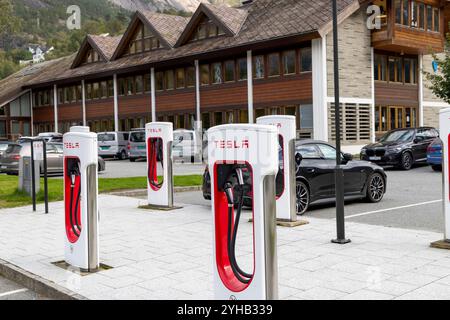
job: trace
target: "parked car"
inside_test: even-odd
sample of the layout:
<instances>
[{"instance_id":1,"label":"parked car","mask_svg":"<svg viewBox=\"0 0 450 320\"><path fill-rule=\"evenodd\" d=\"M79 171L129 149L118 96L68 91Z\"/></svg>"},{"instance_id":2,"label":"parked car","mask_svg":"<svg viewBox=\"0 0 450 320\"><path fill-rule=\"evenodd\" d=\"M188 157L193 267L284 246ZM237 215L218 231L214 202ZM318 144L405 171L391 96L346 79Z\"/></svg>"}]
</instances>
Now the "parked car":
<instances>
[{"instance_id":1,"label":"parked car","mask_svg":"<svg viewBox=\"0 0 450 320\"><path fill-rule=\"evenodd\" d=\"M102 133L97 133L98 139L98 144L99 148L98 152L101 157L106 158L116 157L121 160L127 159L128 155L127 148L129 137L129 132L104 132Z\"/></svg>"},{"instance_id":2,"label":"parked car","mask_svg":"<svg viewBox=\"0 0 450 320\"><path fill-rule=\"evenodd\" d=\"M433 170L436 171L442 171L442 165L443 157L442 153L443 145L442 141L440 138L436 138L428 147L427 152L427 163L431 165Z\"/></svg>"},{"instance_id":3,"label":"parked car","mask_svg":"<svg viewBox=\"0 0 450 320\"><path fill-rule=\"evenodd\" d=\"M63 135L60 133L50 132L46 132L48 133L41 133L37 136L40 138L44 138L47 143L51 142L58 143L62 143L63 141Z\"/></svg>"},{"instance_id":4,"label":"parked car","mask_svg":"<svg viewBox=\"0 0 450 320\"><path fill-rule=\"evenodd\" d=\"M132 129L129 135L129 139L127 149L128 147L128 155L130 162L134 162L138 159L146 159L147 157L146 150L146 146L145 135L146 137L145 129L141 128L143 129Z\"/></svg>"},{"instance_id":5,"label":"parked car","mask_svg":"<svg viewBox=\"0 0 450 320\"><path fill-rule=\"evenodd\" d=\"M335 200L335 179L336 149L331 145L323 141L309 140L298 140L296 143L296 152L298 161L296 175L297 214L303 215L308 209L312 205L318 202ZM370 162L353 160L352 154L342 154L343 163L345 196L348 199L364 199L369 202L378 202L382 200L386 191L387 181L387 177L383 168ZM244 174L245 181L244 198L244 205L251 205L252 193L250 174L247 170ZM208 170L206 168L203 178L203 195L205 199L211 199L211 184ZM280 191L282 179L276 179L276 189Z\"/></svg>"},{"instance_id":6,"label":"parked car","mask_svg":"<svg viewBox=\"0 0 450 320\"><path fill-rule=\"evenodd\" d=\"M29 143L20 144L14 143L9 145L5 152L5 156L0 159L0 172L10 175L17 175L19 172L19 161L22 156L30 156L31 152L31 147ZM49 143L46 145L47 149L47 172L50 174L59 174L63 173L63 143ZM100 157L98 157L98 171L100 172L106 170L105 161ZM40 173L43 174L44 170L43 161L40 161Z\"/></svg>"},{"instance_id":7,"label":"parked car","mask_svg":"<svg viewBox=\"0 0 450 320\"><path fill-rule=\"evenodd\" d=\"M182 129L174 130L173 152L173 156L174 160L188 161L192 163L201 160L201 147L198 145L197 138L195 131Z\"/></svg>"},{"instance_id":8,"label":"parked car","mask_svg":"<svg viewBox=\"0 0 450 320\"><path fill-rule=\"evenodd\" d=\"M0 141L0 159L1 159L5 152L9 144L13 143L9 141Z\"/></svg>"},{"instance_id":9,"label":"parked car","mask_svg":"<svg viewBox=\"0 0 450 320\"><path fill-rule=\"evenodd\" d=\"M388 132L377 142L366 146L361 150L361 159L364 160L370 161L379 165L393 166L398 167L404 170L409 170L417 163L426 163L427 159L427 148L439 135L438 131L434 128L428 127L422 127L420 128L415 128L399 129Z\"/></svg>"}]
</instances>

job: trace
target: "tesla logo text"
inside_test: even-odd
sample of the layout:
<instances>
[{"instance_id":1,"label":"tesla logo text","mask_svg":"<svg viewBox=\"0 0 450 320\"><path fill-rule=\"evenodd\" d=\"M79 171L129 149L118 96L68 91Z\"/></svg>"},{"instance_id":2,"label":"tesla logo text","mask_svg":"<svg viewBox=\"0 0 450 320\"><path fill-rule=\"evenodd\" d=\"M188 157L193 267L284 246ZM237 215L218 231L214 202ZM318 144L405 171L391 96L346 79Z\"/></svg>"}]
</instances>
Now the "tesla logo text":
<instances>
[{"instance_id":1,"label":"tesla logo text","mask_svg":"<svg viewBox=\"0 0 450 320\"><path fill-rule=\"evenodd\" d=\"M155 129L151 128L153 129L148 129L148 132L151 133L161 133L162 131L162 129L161 128Z\"/></svg>"},{"instance_id":2,"label":"tesla logo text","mask_svg":"<svg viewBox=\"0 0 450 320\"><path fill-rule=\"evenodd\" d=\"M64 146L67 149L78 149L80 148L80 144L77 142L78 143L66 142L65 141Z\"/></svg>"},{"instance_id":3,"label":"tesla logo text","mask_svg":"<svg viewBox=\"0 0 450 320\"><path fill-rule=\"evenodd\" d=\"M230 140L218 140L220 141L215 141L216 148L223 149L249 149L249 140L243 140L239 142L240 141Z\"/></svg>"}]
</instances>

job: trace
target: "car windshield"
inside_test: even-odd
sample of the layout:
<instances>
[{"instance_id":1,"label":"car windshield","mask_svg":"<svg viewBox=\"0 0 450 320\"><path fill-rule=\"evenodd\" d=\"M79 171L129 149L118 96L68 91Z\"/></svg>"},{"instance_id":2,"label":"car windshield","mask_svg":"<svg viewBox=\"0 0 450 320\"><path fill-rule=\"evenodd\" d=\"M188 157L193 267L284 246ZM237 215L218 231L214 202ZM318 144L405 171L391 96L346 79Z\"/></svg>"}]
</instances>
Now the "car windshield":
<instances>
[{"instance_id":1,"label":"car windshield","mask_svg":"<svg viewBox=\"0 0 450 320\"><path fill-rule=\"evenodd\" d=\"M140 143L141 142L145 142L145 132L143 131L141 132L132 132L130 135L130 142Z\"/></svg>"},{"instance_id":2,"label":"car windshield","mask_svg":"<svg viewBox=\"0 0 450 320\"><path fill-rule=\"evenodd\" d=\"M8 144L3 144L5 143L1 144L0 145L0 151L4 151L8 148Z\"/></svg>"},{"instance_id":3,"label":"car windshield","mask_svg":"<svg viewBox=\"0 0 450 320\"><path fill-rule=\"evenodd\" d=\"M106 141L115 141L115 135L113 134L98 134L98 140L103 142Z\"/></svg>"},{"instance_id":4,"label":"car windshield","mask_svg":"<svg viewBox=\"0 0 450 320\"><path fill-rule=\"evenodd\" d=\"M412 130L399 130L395 131L389 132L383 136L380 140L380 142L390 142L401 141L403 142L412 140L412 139L414 135L414 131Z\"/></svg>"}]
</instances>

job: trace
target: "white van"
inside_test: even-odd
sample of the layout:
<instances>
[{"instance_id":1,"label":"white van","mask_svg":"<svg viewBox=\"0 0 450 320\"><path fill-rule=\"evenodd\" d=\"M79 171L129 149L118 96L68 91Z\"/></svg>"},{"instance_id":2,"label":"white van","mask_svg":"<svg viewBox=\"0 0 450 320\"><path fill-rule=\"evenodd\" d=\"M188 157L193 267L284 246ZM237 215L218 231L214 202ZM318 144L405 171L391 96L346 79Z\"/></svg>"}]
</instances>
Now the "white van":
<instances>
[{"instance_id":1,"label":"white van","mask_svg":"<svg viewBox=\"0 0 450 320\"><path fill-rule=\"evenodd\" d=\"M195 131L183 129L178 129L174 131L173 151L172 151L174 160L176 161L189 162L193 163L201 160L201 145L202 144L198 145L197 140L197 136L195 133Z\"/></svg>"},{"instance_id":2,"label":"white van","mask_svg":"<svg viewBox=\"0 0 450 320\"><path fill-rule=\"evenodd\" d=\"M98 141L98 153L100 157L107 158L113 158L115 157L121 160L127 159L128 154L127 149L129 134L128 132L103 132L101 133L97 133Z\"/></svg>"}]
</instances>

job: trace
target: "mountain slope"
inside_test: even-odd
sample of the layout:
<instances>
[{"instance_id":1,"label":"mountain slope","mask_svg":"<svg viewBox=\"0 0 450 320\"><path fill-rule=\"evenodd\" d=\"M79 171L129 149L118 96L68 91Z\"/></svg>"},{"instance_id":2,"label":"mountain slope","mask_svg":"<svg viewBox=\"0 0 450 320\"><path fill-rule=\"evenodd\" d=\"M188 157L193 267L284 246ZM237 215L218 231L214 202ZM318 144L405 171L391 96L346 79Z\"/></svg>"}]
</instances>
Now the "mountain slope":
<instances>
[{"instance_id":1,"label":"mountain slope","mask_svg":"<svg viewBox=\"0 0 450 320\"><path fill-rule=\"evenodd\" d=\"M193 12L198 6L202 2L219 3L223 3L231 5L239 4L240 0L108 0L116 5L128 10L133 11L137 10L144 9L155 11L157 10L161 11L170 10Z\"/></svg>"}]
</instances>

